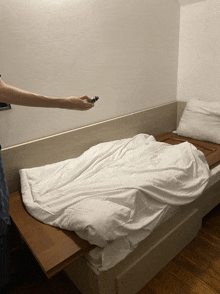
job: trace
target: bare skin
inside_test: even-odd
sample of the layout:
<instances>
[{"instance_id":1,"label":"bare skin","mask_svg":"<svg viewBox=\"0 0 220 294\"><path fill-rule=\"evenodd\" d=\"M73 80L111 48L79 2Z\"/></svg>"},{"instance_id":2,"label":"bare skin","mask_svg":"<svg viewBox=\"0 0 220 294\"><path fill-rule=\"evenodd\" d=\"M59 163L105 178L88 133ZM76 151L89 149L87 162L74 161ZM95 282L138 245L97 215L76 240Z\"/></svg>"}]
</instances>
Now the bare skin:
<instances>
[{"instance_id":1,"label":"bare skin","mask_svg":"<svg viewBox=\"0 0 220 294\"><path fill-rule=\"evenodd\" d=\"M88 110L93 107L94 107L94 103L92 103L92 99L86 95L78 97L74 96L63 98L50 97L37 94L22 90L18 88L8 85L2 81L0 77L0 101L4 103L25 106L39 107L56 108L68 109L84 111L84 110Z\"/></svg>"}]
</instances>

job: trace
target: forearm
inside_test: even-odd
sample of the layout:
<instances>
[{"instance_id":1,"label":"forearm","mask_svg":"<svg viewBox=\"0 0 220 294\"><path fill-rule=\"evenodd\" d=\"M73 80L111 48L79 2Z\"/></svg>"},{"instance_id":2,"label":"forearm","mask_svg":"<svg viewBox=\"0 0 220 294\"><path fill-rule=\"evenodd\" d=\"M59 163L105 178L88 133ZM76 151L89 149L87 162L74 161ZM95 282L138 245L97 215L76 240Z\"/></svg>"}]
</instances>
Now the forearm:
<instances>
[{"instance_id":1,"label":"forearm","mask_svg":"<svg viewBox=\"0 0 220 294\"><path fill-rule=\"evenodd\" d=\"M53 97L49 97L37 94L32 93L19 89L16 88L12 86L7 85L1 81L0 96L0 101L4 103L19 105L37 107L48 107L61 108L65 108L65 99L62 99Z\"/></svg>"},{"instance_id":2,"label":"forearm","mask_svg":"<svg viewBox=\"0 0 220 294\"><path fill-rule=\"evenodd\" d=\"M60 98L44 96L42 95L29 92L22 90L6 84L0 79L0 102L24 106L41 107L60 108L80 110L86 110L94 106L93 103L86 102L92 100L86 96L76 97Z\"/></svg>"}]
</instances>

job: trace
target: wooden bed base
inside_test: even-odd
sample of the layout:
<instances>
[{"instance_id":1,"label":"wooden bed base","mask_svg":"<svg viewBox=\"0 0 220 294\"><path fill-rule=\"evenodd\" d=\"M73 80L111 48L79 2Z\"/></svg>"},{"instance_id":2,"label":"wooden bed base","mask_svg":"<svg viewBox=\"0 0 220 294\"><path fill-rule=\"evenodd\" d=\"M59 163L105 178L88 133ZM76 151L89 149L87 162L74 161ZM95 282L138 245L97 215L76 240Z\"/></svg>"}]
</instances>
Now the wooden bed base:
<instances>
[{"instance_id":1,"label":"wooden bed base","mask_svg":"<svg viewBox=\"0 0 220 294\"><path fill-rule=\"evenodd\" d=\"M162 142L164 142L173 145L179 144L184 142L188 142L194 145L198 150L202 151L205 156L210 169L212 169L220 163L220 145L218 144L202 141L189 138L177 135L177 134L170 132L166 132L168 133L165 133L155 137L157 141Z\"/></svg>"},{"instance_id":2,"label":"wooden bed base","mask_svg":"<svg viewBox=\"0 0 220 294\"><path fill-rule=\"evenodd\" d=\"M29 247L44 271L48 279L63 269L82 294L135 294L143 287L171 260L192 240L195 238L202 224L202 218L216 206L220 203L220 183L218 182L209 188L195 201L185 206L180 207L174 215L155 229L148 237L139 244L137 248L122 261L110 270L103 272L98 271L95 267L90 264L84 256L93 248L89 243L79 238L76 234L43 224L32 217L28 214L23 206L20 194L21 193L17 192L10 194L10 214L23 239Z\"/></svg>"},{"instance_id":3,"label":"wooden bed base","mask_svg":"<svg viewBox=\"0 0 220 294\"><path fill-rule=\"evenodd\" d=\"M217 183L205 190L203 194L195 201L187 205L180 207L173 216L159 226L144 240L137 246L137 248L122 261L114 267L104 272L100 272L83 257L79 258L64 271L81 292L83 294L135 294L142 288L170 261L189 243L196 237L202 223L202 218L220 203L220 182ZM204 153L211 169L219 163L220 157L220 145L213 144L182 137L172 133L166 133L157 137L157 140L173 144L177 144L188 140Z\"/></svg>"},{"instance_id":4,"label":"wooden bed base","mask_svg":"<svg viewBox=\"0 0 220 294\"><path fill-rule=\"evenodd\" d=\"M42 223L29 215L24 206L22 201L21 194L17 191L9 195L9 213L23 240L28 246L48 278L50 278L62 270L68 265L81 256L86 254L96 246L90 244L85 240L82 239L73 232L61 229Z\"/></svg>"},{"instance_id":5,"label":"wooden bed base","mask_svg":"<svg viewBox=\"0 0 220 294\"><path fill-rule=\"evenodd\" d=\"M110 270L101 272L91 265L84 256L95 247L91 245L86 241L81 239L74 233L47 225L40 222L35 219L28 214L25 209L19 192L10 193L10 214L19 232L41 266L48 278L63 270L83 294L135 294L149 281L171 260L191 241L195 238L201 226L203 216L213 209L220 201L220 184L219 182L205 191L197 200L187 205L180 207L176 213L166 221L160 225L144 240L139 244L137 248L122 261ZM204 153L211 169L218 164L220 159L220 146L216 144L207 143L182 137L172 133L166 133L156 137L158 141L166 142L172 144L178 144L188 140Z\"/></svg>"},{"instance_id":6,"label":"wooden bed base","mask_svg":"<svg viewBox=\"0 0 220 294\"><path fill-rule=\"evenodd\" d=\"M213 209L220 201L220 181L209 188L195 201L185 206L180 207L172 217L160 225L144 240L139 244L137 248L122 261L111 269L105 272L100 272L88 262L84 256L94 247L84 240L80 239L74 232L70 232L46 225L36 220L27 213L23 205L20 193L14 191L19 190L19 169L40 166L79 156L86 150L97 143L131 137L139 133L145 133L155 135L162 134L157 139L172 144L181 143L184 138L176 138L175 134L170 133L172 138L167 139L164 133L174 131L186 103L178 101L157 107L76 130L30 142L2 150L2 155L5 168L6 177L10 193L10 214L21 236L32 252L44 271L48 279L63 269L83 294L126 294L135 294L144 286L180 251L195 237L201 226L203 216ZM195 146L205 153L211 168L217 164L216 157L220 152L215 144L208 146L200 143ZM161 125L161 121L166 122Z\"/></svg>"}]
</instances>

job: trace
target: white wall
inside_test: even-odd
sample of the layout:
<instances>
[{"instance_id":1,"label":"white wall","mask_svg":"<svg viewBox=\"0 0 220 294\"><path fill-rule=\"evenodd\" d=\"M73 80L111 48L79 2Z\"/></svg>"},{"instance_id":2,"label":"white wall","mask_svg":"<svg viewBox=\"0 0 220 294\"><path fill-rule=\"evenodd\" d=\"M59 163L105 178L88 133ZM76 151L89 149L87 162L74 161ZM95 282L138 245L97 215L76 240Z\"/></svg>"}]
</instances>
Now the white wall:
<instances>
[{"instance_id":1,"label":"white wall","mask_svg":"<svg viewBox=\"0 0 220 294\"><path fill-rule=\"evenodd\" d=\"M184 0L182 0L180 23L180 34L179 57L178 86L178 91L177 100L187 101L192 98L197 98L208 101L220 101L220 0L213 0L193 1L190 5L190 0L186 0L189 4L184 6Z\"/></svg>"},{"instance_id":2,"label":"white wall","mask_svg":"<svg viewBox=\"0 0 220 294\"><path fill-rule=\"evenodd\" d=\"M51 135L141 110L176 100L179 22L179 4L177 0L110 0L106 1L100 0L0 0L1 12L0 26L1 34L0 46L2 79L7 83L26 90L50 96L62 97L87 94L89 96L99 95L100 99L92 110L86 112L13 106L11 110L0 112L0 140L2 147L6 147Z\"/></svg>"}]
</instances>

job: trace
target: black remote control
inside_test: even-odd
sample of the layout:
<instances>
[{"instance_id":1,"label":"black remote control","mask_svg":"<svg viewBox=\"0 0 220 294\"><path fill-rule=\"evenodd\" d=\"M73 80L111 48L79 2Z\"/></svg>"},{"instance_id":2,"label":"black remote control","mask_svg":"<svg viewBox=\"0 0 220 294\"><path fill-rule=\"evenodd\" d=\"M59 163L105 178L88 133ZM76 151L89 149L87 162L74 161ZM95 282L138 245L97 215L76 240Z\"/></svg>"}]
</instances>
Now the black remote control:
<instances>
[{"instance_id":1,"label":"black remote control","mask_svg":"<svg viewBox=\"0 0 220 294\"><path fill-rule=\"evenodd\" d=\"M97 101L99 98L100 97L96 96L94 97L93 97L92 101L93 103Z\"/></svg>"},{"instance_id":2,"label":"black remote control","mask_svg":"<svg viewBox=\"0 0 220 294\"><path fill-rule=\"evenodd\" d=\"M92 103L96 102L99 98L98 96L94 96L92 99L92 101L91 101L87 99L88 102L92 102Z\"/></svg>"}]
</instances>

